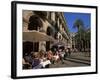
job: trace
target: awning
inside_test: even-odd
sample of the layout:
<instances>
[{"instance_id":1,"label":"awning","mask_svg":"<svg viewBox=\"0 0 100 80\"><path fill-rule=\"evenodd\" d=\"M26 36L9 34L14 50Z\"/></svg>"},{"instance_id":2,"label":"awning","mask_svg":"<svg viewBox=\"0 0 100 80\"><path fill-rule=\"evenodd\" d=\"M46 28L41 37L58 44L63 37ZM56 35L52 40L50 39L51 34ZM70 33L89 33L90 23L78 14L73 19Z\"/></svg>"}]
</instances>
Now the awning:
<instances>
[{"instance_id":1,"label":"awning","mask_svg":"<svg viewBox=\"0 0 100 80\"><path fill-rule=\"evenodd\" d=\"M30 31L23 32L23 40L26 41L38 42L41 41L54 41L54 38L50 36L47 35L47 34L34 30Z\"/></svg>"}]
</instances>

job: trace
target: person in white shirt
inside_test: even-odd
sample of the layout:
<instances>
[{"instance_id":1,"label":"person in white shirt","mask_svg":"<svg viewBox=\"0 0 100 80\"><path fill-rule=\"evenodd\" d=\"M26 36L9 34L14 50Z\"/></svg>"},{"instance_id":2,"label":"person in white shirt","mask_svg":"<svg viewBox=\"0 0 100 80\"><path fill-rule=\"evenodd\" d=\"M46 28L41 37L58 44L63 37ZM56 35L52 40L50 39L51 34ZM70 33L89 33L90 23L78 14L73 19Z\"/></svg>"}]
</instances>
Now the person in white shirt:
<instances>
[{"instance_id":1,"label":"person in white shirt","mask_svg":"<svg viewBox=\"0 0 100 80\"><path fill-rule=\"evenodd\" d=\"M60 59L62 63L63 65L64 63L64 57L65 53L64 50L60 49L59 52Z\"/></svg>"},{"instance_id":2,"label":"person in white shirt","mask_svg":"<svg viewBox=\"0 0 100 80\"><path fill-rule=\"evenodd\" d=\"M53 56L53 60L54 60L53 64L55 64L56 61L58 63L60 59L58 52L59 51L56 51Z\"/></svg>"}]
</instances>

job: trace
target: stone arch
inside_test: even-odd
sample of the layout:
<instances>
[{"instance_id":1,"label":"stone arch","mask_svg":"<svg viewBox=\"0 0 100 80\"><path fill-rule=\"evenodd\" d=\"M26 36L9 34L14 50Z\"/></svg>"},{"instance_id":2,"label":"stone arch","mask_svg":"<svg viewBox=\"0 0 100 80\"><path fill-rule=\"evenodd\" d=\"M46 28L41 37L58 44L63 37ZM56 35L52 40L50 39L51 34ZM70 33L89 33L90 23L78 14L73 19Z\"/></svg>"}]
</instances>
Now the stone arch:
<instances>
[{"instance_id":1,"label":"stone arch","mask_svg":"<svg viewBox=\"0 0 100 80\"><path fill-rule=\"evenodd\" d=\"M36 15L32 15L31 17L30 15L28 26L28 30L37 30L41 28L42 26L43 28L43 24L42 21L40 17Z\"/></svg>"},{"instance_id":2,"label":"stone arch","mask_svg":"<svg viewBox=\"0 0 100 80\"><path fill-rule=\"evenodd\" d=\"M52 30L49 26L47 29L47 33L46 31L47 35L51 36L52 34Z\"/></svg>"},{"instance_id":3,"label":"stone arch","mask_svg":"<svg viewBox=\"0 0 100 80\"><path fill-rule=\"evenodd\" d=\"M50 36L54 36L55 31L53 27L52 26L48 26L46 32L46 34Z\"/></svg>"}]
</instances>

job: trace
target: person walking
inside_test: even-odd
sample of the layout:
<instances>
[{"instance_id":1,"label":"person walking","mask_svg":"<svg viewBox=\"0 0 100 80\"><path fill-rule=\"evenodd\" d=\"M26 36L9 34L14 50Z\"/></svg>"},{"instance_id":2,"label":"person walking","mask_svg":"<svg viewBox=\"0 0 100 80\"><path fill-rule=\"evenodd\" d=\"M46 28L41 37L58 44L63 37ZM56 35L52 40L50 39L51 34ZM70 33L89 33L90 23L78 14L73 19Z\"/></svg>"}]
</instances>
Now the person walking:
<instances>
[{"instance_id":1,"label":"person walking","mask_svg":"<svg viewBox=\"0 0 100 80\"><path fill-rule=\"evenodd\" d=\"M70 58L71 54L71 50L72 49L68 48L68 55Z\"/></svg>"},{"instance_id":2,"label":"person walking","mask_svg":"<svg viewBox=\"0 0 100 80\"><path fill-rule=\"evenodd\" d=\"M64 56L65 52L61 49L59 51L59 56L62 64L64 64Z\"/></svg>"},{"instance_id":3,"label":"person walking","mask_svg":"<svg viewBox=\"0 0 100 80\"><path fill-rule=\"evenodd\" d=\"M68 49L67 48L63 51L65 51L64 60L66 60L66 58L68 55Z\"/></svg>"}]
</instances>

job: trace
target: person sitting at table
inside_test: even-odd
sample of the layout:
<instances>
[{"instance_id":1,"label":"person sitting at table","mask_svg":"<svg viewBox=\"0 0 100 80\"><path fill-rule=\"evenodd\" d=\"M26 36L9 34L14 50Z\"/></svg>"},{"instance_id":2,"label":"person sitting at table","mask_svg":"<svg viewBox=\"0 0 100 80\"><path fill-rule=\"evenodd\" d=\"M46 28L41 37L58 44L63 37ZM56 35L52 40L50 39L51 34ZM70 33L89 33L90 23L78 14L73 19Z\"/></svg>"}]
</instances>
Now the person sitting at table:
<instances>
[{"instance_id":1,"label":"person sitting at table","mask_svg":"<svg viewBox=\"0 0 100 80\"><path fill-rule=\"evenodd\" d=\"M60 59L58 52L59 51L56 51L53 56L53 65L56 61L58 63Z\"/></svg>"},{"instance_id":2,"label":"person sitting at table","mask_svg":"<svg viewBox=\"0 0 100 80\"><path fill-rule=\"evenodd\" d=\"M33 54L32 68L34 69L38 69L42 68L42 65L40 63L42 62L40 60L37 52L36 52L34 53Z\"/></svg>"},{"instance_id":3,"label":"person sitting at table","mask_svg":"<svg viewBox=\"0 0 100 80\"><path fill-rule=\"evenodd\" d=\"M63 65L64 63L64 54L65 54L64 50L60 49L59 50L58 54L59 53L60 60Z\"/></svg>"},{"instance_id":4,"label":"person sitting at table","mask_svg":"<svg viewBox=\"0 0 100 80\"><path fill-rule=\"evenodd\" d=\"M53 61L53 54L51 50L50 49L47 53L47 59L50 60L51 64Z\"/></svg>"},{"instance_id":5,"label":"person sitting at table","mask_svg":"<svg viewBox=\"0 0 100 80\"><path fill-rule=\"evenodd\" d=\"M31 69L31 64L26 60L28 59L23 58L22 61L23 69Z\"/></svg>"},{"instance_id":6,"label":"person sitting at table","mask_svg":"<svg viewBox=\"0 0 100 80\"><path fill-rule=\"evenodd\" d=\"M49 68L50 63L51 64L50 60L47 59L47 55L44 51L40 51L39 54L39 58L41 62L40 63L42 66L42 68Z\"/></svg>"}]
</instances>

